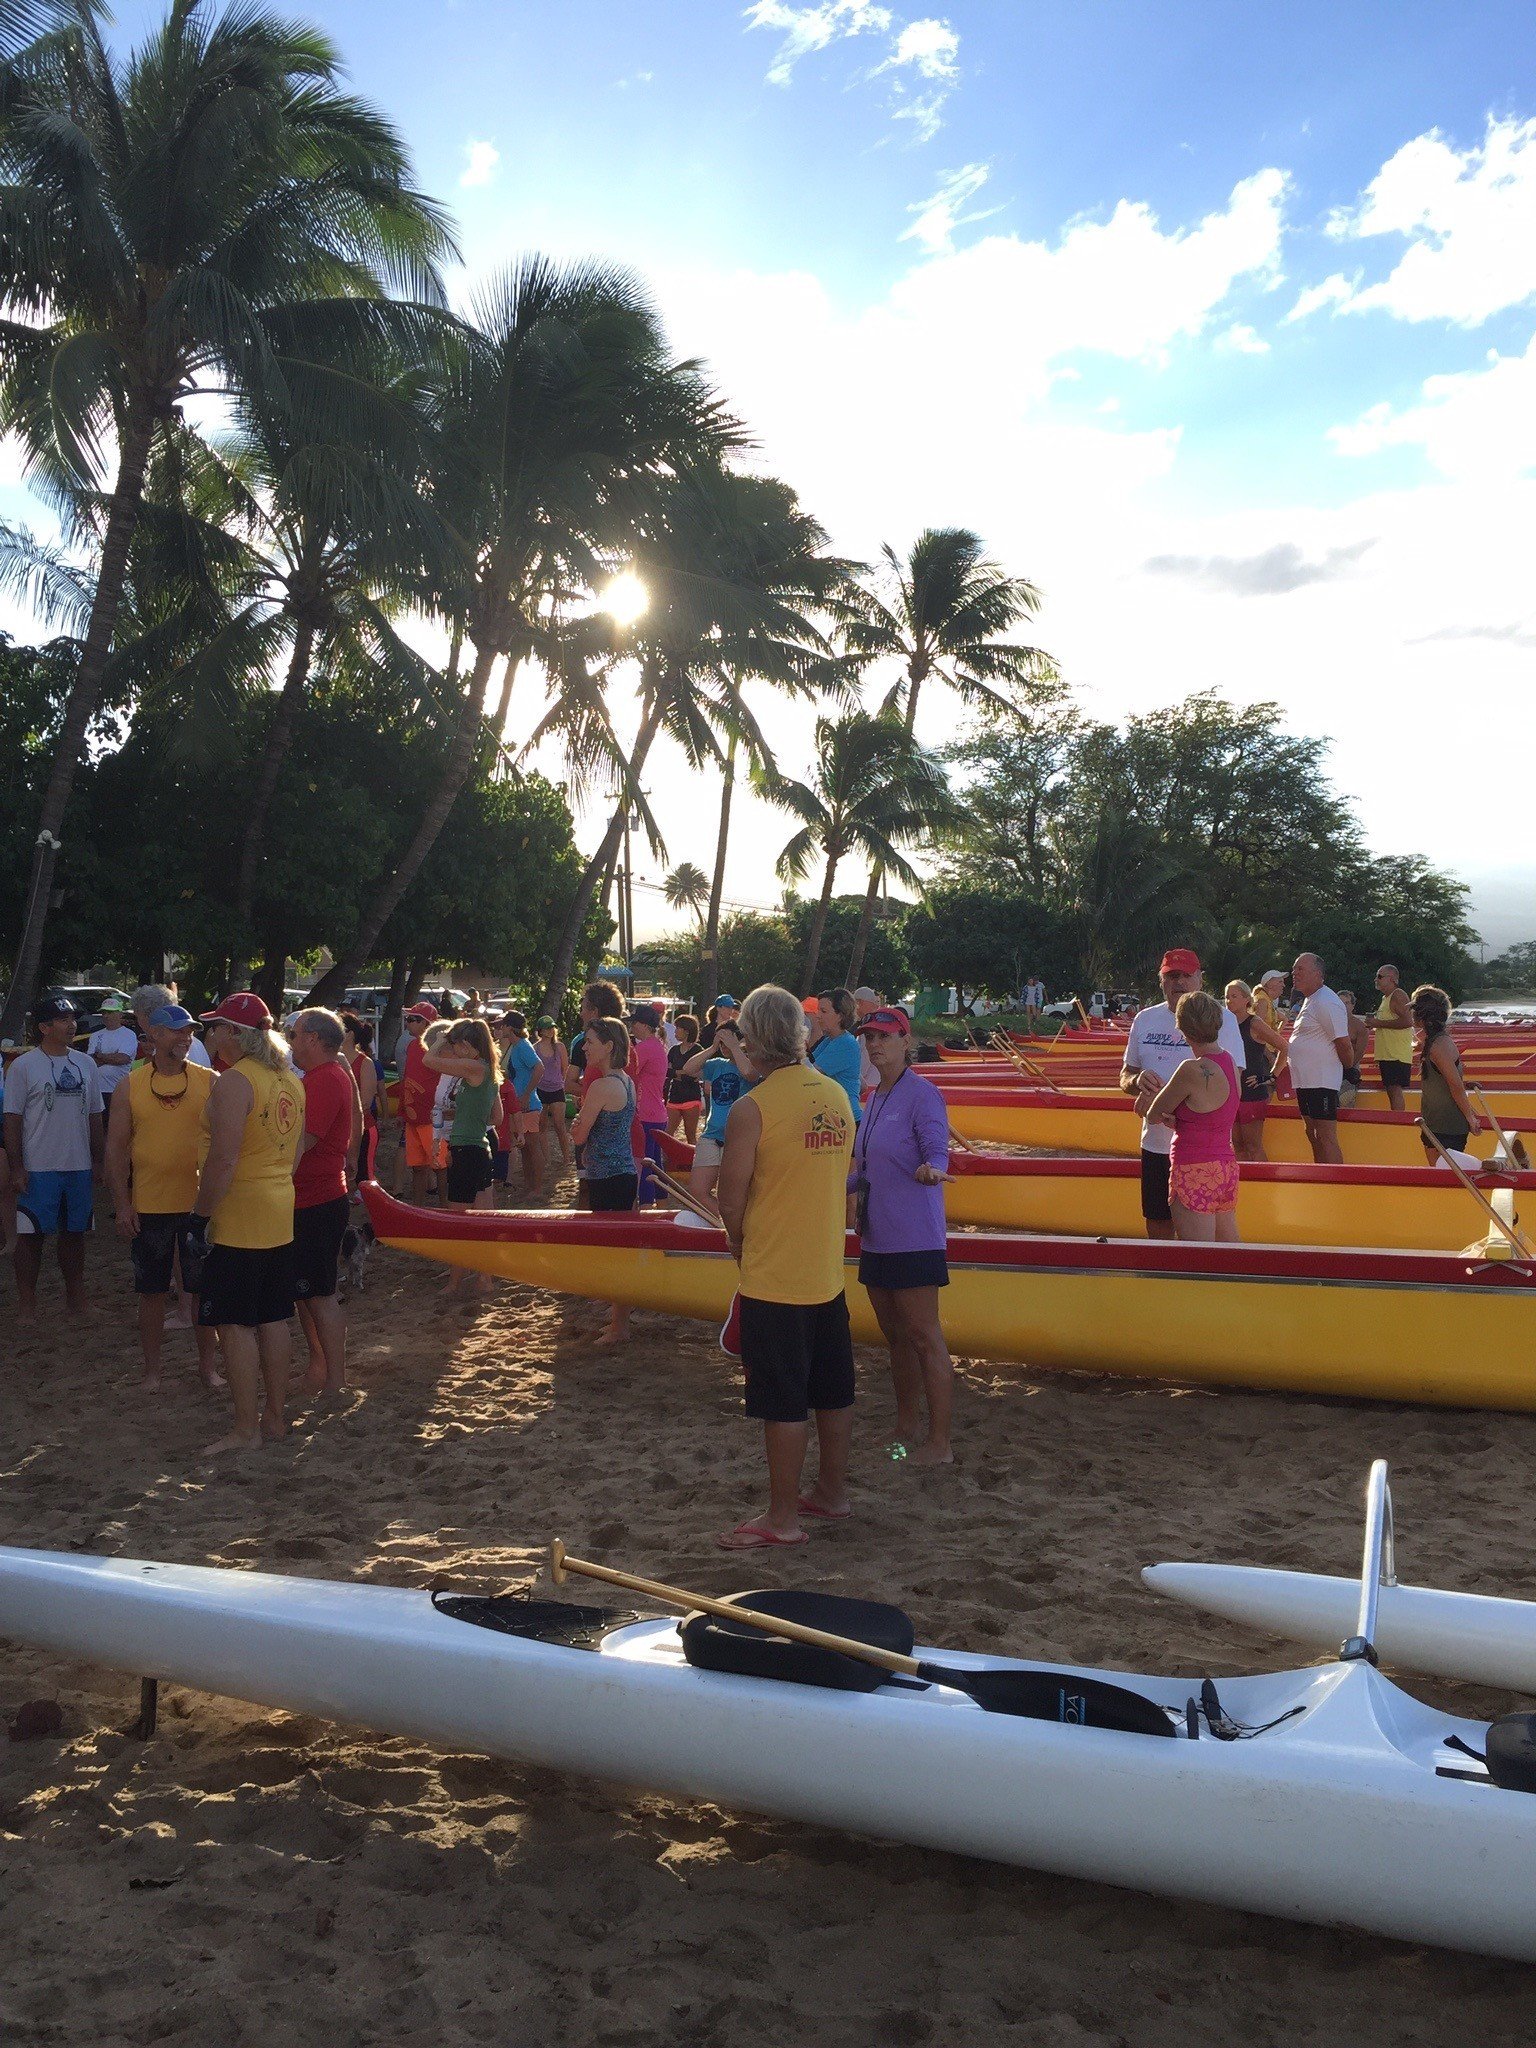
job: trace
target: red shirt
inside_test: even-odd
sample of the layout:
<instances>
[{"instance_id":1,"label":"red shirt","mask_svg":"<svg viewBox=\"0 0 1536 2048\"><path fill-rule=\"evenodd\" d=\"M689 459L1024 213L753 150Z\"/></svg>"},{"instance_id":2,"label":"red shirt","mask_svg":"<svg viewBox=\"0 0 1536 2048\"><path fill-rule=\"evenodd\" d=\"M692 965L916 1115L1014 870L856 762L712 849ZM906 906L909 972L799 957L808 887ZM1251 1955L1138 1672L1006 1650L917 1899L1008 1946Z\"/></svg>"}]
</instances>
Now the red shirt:
<instances>
[{"instance_id":1,"label":"red shirt","mask_svg":"<svg viewBox=\"0 0 1536 2048\"><path fill-rule=\"evenodd\" d=\"M399 1094L402 1118L405 1124L430 1127L435 1094L439 1076L425 1066L425 1054L421 1040L418 1036L408 1043L402 1068Z\"/></svg>"},{"instance_id":2,"label":"red shirt","mask_svg":"<svg viewBox=\"0 0 1536 2048\"><path fill-rule=\"evenodd\" d=\"M305 1130L315 1141L300 1160L294 1173L295 1208L306 1208L346 1197L346 1159L352 1131L352 1110L355 1087L349 1068L339 1060L329 1060L303 1074L306 1107Z\"/></svg>"}]
</instances>

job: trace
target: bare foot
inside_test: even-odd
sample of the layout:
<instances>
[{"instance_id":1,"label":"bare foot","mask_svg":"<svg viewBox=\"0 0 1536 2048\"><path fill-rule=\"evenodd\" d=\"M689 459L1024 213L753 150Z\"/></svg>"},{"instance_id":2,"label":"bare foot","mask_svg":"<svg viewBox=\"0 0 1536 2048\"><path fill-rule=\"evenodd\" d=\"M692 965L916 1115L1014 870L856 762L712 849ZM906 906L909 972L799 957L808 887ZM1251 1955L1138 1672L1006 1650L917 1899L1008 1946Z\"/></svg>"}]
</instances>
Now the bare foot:
<instances>
[{"instance_id":1,"label":"bare foot","mask_svg":"<svg viewBox=\"0 0 1536 2048\"><path fill-rule=\"evenodd\" d=\"M307 1370L299 1384L302 1391L313 1396L328 1390L326 1368L322 1365L317 1368L313 1366Z\"/></svg>"},{"instance_id":2,"label":"bare foot","mask_svg":"<svg viewBox=\"0 0 1536 2048\"><path fill-rule=\"evenodd\" d=\"M199 1367L199 1377L202 1385L207 1391L223 1393L228 1391L228 1383L216 1369Z\"/></svg>"},{"instance_id":3,"label":"bare foot","mask_svg":"<svg viewBox=\"0 0 1536 2048\"><path fill-rule=\"evenodd\" d=\"M909 1463L921 1466L945 1466L955 1463L952 1448L947 1444L935 1444L931 1442L925 1442L909 1452Z\"/></svg>"},{"instance_id":4,"label":"bare foot","mask_svg":"<svg viewBox=\"0 0 1536 2048\"><path fill-rule=\"evenodd\" d=\"M264 1414L260 1426L260 1437L267 1441L280 1441L290 1432L286 1419L279 1417L274 1420Z\"/></svg>"},{"instance_id":5,"label":"bare foot","mask_svg":"<svg viewBox=\"0 0 1536 2048\"><path fill-rule=\"evenodd\" d=\"M159 1371L143 1373L138 1383L139 1390L148 1393L159 1392L162 1384L162 1378Z\"/></svg>"},{"instance_id":6,"label":"bare foot","mask_svg":"<svg viewBox=\"0 0 1536 2048\"><path fill-rule=\"evenodd\" d=\"M204 1448L203 1456L215 1456L228 1452L246 1450L259 1447L262 1441L262 1435L259 1430L249 1435L232 1432Z\"/></svg>"},{"instance_id":7,"label":"bare foot","mask_svg":"<svg viewBox=\"0 0 1536 2048\"><path fill-rule=\"evenodd\" d=\"M593 1348L614 1348L628 1343L630 1336L629 1330L615 1331L610 1328L605 1328L590 1340Z\"/></svg>"},{"instance_id":8,"label":"bare foot","mask_svg":"<svg viewBox=\"0 0 1536 2048\"><path fill-rule=\"evenodd\" d=\"M837 1494L824 1490L819 1479L807 1493L800 1495L798 1505L801 1512L816 1517L827 1519L848 1519L852 1513L851 1501L846 1489Z\"/></svg>"}]
</instances>

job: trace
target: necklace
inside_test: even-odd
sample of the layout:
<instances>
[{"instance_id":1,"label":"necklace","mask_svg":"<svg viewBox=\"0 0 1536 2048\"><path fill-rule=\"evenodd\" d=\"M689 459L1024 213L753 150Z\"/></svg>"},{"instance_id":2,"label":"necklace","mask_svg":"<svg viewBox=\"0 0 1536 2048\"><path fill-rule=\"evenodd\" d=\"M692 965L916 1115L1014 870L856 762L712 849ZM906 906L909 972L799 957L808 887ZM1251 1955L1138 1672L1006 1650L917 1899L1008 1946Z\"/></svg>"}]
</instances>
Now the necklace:
<instances>
[{"instance_id":1,"label":"necklace","mask_svg":"<svg viewBox=\"0 0 1536 2048\"><path fill-rule=\"evenodd\" d=\"M166 1093L155 1087L156 1071L152 1063L148 1069L150 1091L155 1100L168 1109L173 1109L187 1093L190 1084L188 1071L185 1066L181 1069L181 1087L173 1093Z\"/></svg>"}]
</instances>

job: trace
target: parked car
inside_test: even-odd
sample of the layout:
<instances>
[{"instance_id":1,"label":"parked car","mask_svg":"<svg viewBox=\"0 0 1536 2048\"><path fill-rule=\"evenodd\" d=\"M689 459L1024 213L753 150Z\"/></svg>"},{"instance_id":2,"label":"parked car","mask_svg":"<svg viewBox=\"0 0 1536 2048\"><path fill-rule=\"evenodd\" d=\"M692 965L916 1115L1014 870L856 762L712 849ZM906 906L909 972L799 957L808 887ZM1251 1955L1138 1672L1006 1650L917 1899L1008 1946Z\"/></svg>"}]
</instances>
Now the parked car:
<instances>
[{"instance_id":1,"label":"parked car","mask_svg":"<svg viewBox=\"0 0 1536 2048\"><path fill-rule=\"evenodd\" d=\"M129 992L111 986L93 985L74 985L47 991L66 997L74 1006L78 1015L78 1034L85 1035L102 1028L102 1004L108 996L120 997L126 1008L129 998Z\"/></svg>"}]
</instances>

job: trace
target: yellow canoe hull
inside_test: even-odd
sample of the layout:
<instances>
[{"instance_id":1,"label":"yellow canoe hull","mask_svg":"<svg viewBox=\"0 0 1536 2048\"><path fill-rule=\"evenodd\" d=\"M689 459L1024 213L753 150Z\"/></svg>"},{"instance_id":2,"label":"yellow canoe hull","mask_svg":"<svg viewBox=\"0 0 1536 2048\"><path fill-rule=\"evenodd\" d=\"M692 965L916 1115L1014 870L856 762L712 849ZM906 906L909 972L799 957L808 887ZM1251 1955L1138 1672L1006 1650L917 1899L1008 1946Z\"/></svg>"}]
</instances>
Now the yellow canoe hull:
<instances>
[{"instance_id":1,"label":"yellow canoe hull","mask_svg":"<svg viewBox=\"0 0 1536 2048\"><path fill-rule=\"evenodd\" d=\"M949 1239L951 1284L940 1299L951 1348L963 1356L1017 1362L1029 1370L1068 1370L1166 1381L1454 1406L1536 1410L1536 1278L1524 1267L1402 1252L1363 1253L976 1236ZM597 1218L509 1212L450 1215L406 1208L371 1185L364 1193L380 1239L396 1249L523 1284L721 1324L728 1314L738 1275L720 1236L645 1217ZM873 1310L857 1279L857 1242L850 1238L845 1280L856 1339L881 1341ZM1264 1331L1283 1331L1283 1341L1255 1343Z\"/></svg>"}]
</instances>

